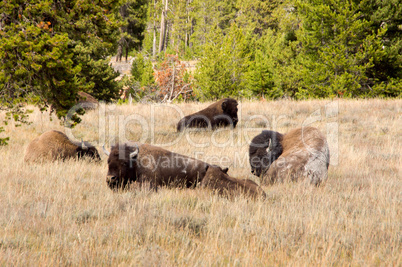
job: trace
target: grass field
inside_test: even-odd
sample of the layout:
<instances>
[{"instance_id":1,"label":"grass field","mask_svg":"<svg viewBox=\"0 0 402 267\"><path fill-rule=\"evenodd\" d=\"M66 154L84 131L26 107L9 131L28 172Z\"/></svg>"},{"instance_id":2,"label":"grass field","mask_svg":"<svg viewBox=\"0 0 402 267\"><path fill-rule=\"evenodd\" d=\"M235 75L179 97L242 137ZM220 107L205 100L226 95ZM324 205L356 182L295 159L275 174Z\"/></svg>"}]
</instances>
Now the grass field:
<instances>
[{"instance_id":1,"label":"grass field","mask_svg":"<svg viewBox=\"0 0 402 267\"><path fill-rule=\"evenodd\" d=\"M200 189L173 189L163 188L157 192L142 190L114 193L106 185L107 164L105 154L101 163L71 160L40 164L25 164L23 160L25 148L32 139L51 128L67 132L57 119L35 109L31 117L32 124L19 127L7 126L4 136L10 136L9 145L0 148L0 265L24 266L87 265L199 266L346 265L402 266L402 260L402 108L402 100L338 100L241 102L239 110L240 121L237 128L221 130L215 132L203 131L176 133L176 124L180 117L180 110L186 115L207 106L210 103L188 103L171 106L141 105L104 106L83 116L83 122L68 134L78 139L90 140L99 147L105 141L108 148L116 135L120 141L128 140L152 143L173 151L224 166L229 166L229 174L235 177L252 179L259 184L259 179L251 174L248 162L248 145L251 139L263 129L272 129L284 133L293 128L309 125L319 128L328 138L332 156L328 181L317 188L302 182L288 182L263 187L268 196L266 200L254 201L239 197L232 201Z\"/></svg>"}]
</instances>

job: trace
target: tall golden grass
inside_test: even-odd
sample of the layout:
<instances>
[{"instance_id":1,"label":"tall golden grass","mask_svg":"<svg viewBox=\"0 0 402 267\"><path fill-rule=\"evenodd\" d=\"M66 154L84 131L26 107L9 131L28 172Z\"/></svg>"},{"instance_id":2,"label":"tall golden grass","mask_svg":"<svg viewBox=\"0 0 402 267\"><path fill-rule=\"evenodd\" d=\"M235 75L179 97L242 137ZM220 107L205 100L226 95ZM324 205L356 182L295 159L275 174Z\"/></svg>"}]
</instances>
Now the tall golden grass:
<instances>
[{"instance_id":1,"label":"tall golden grass","mask_svg":"<svg viewBox=\"0 0 402 267\"><path fill-rule=\"evenodd\" d=\"M24 164L24 150L32 139L51 128L66 131L57 119L36 109L31 116L32 124L19 127L7 126L5 134L11 138L9 145L0 149L0 265L25 266L83 265L206 266L212 265L249 266L294 265L383 265L402 266L402 188L401 161L402 141L401 100L374 100L334 100L254 102L241 101L238 128L215 131L187 131L182 138L175 128L180 116L173 107L179 107L186 115L205 107L210 103L188 103L171 106L139 105L107 106L83 115L83 122L72 131L75 138L93 141L98 146L104 139L107 148L113 141L113 136L128 140L164 144L170 143L165 148L186 155L230 167L229 174L235 177L252 179L258 183L259 179L251 175L248 160L248 141L263 129L273 129L283 133L307 123L331 135L330 146L334 162L329 168L329 177L326 183L317 188L302 182L288 182L263 187L268 196L266 200L252 201L241 196L233 200L222 198L206 190L162 188L156 192L143 190L115 193L106 186L107 163L104 154L102 163L70 160L38 164ZM338 112L328 112L327 106L338 107ZM206 147L197 147L204 142Z\"/></svg>"}]
</instances>

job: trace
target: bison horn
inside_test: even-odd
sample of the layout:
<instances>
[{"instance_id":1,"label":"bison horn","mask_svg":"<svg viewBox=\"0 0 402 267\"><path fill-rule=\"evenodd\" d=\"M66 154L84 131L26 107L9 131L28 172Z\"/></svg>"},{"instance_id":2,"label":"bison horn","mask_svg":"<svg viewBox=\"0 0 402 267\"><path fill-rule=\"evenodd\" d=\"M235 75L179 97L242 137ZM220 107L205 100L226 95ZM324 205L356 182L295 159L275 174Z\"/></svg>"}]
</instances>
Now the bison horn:
<instances>
[{"instance_id":1,"label":"bison horn","mask_svg":"<svg viewBox=\"0 0 402 267\"><path fill-rule=\"evenodd\" d=\"M271 139L269 139L267 149L266 150L268 151L272 149L272 144Z\"/></svg>"},{"instance_id":2,"label":"bison horn","mask_svg":"<svg viewBox=\"0 0 402 267\"><path fill-rule=\"evenodd\" d=\"M136 146L136 150L134 152L130 153L130 158L133 159L138 155L139 151L139 149L138 145L134 145Z\"/></svg>"},{"instance_id":3,"label":"bison horn","mask_svg":"<svg viewBox=\"0 0 402 267\"><path fill-rule=\"evenodd\" d=\"M102 147L103 148L103 152L108 156L110 155L110 152L106 150L104 143Z\"/></svg>"},{"instance_id":4,"label":"bison horn","mask_svg":"<svg viewBox=\"0 0 402 267\"><path fill-rule=\"evenodd\" d=\"M81 146L82 150L88 150L88 148L85 144L81 138Z\"/></svg>"}]
</instances>

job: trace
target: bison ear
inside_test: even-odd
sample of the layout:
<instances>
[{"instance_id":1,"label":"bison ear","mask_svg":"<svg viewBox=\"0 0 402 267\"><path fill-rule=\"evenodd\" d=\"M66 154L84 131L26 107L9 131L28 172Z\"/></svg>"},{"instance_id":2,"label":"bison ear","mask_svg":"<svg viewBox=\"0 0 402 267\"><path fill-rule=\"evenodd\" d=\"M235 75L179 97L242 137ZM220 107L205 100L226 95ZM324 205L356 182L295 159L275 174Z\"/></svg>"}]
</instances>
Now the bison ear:
<instances>
[{"instance_id":1,"label":"bison ear","mask_svg":"<svg viewBox=\"0 0 402 267\"><path fill-rule=\"evenodd\" d=\"M228 170L227 166L226 168L222 169L223 172L227 174Z\"/></svg>"},{"instance_id":2,"label":"bison ear","mask_svg":"<svg viewBox=\"0 0 402 267\"><path fill-rule=\"evenodd\" d=\"M208 165L207 164L205 169L206 173L207 171L210 166Z\"/></svg>"}]
</instances>

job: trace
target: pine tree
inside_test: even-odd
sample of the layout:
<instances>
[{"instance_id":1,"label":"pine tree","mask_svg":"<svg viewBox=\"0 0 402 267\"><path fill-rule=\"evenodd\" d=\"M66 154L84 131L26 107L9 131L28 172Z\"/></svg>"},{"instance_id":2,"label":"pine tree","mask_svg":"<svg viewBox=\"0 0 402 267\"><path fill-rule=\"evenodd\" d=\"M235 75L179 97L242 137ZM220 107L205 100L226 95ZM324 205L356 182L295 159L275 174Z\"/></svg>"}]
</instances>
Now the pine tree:
<instances>
[{"instance_id":1,"label":"pine tree","mask_svg":"<svg viewBox=\"0 0 402 267\"><path fill-rule=\"evenodd\" d=\"M135 48L139 51L141 47L142 42L144 38L144 32L146 25L148 6L148 0L124 0L120 5L119 11L120 19L123 23L123 26L121 28L121 34L120 39L118 42L118 52L116 58L121 61L121 56L122 58L123 52L127 61L129 51Z\"/></svg>"},{"instance_id":2,"label":"pine tree","mask_svg":"<svg viewBox=\"0 0 402 267\"><path fill-rule=\"evenodd\" d=\"M95 5L92 1L70 1L64 2L47 0L43 1L35 0L29 2L23 2L16 0L0 2L0 64L0 99L2 108L11 109L16 107L16 102L29 98L42 107L52 106L59 117L65 116L70 108L75 104L77 91L81 90L89 92L101 99L109 100L117 95L118 89L114 79L117 75L106 63L107 56L115 51L119 25L115 17L118 1L101 2ZM75 116L76 121L80 120Z\"/></svg>"},{"instance_id":3,"label":"pine tree","mask_svg":"<svg viewBox=\"0 0 402 267\"><path fill-rule=\"evenodd\" d=\"M283 75L280 70L280 66L278 66L277 61L282 54L283 56L283 48L281 51L277 51L278 43L277 45L278 38L274 35L272 30L267 30L263 37L259 38L255 38L254 42L251 42L253 54L247 74L247 81L245 84L246 88L254 95L274 99L281 97L284 93L281 88L278 88L275 84L275 76L280 77Z\"/></svg>"},{"instance_id":4,"label":"pine tree","mask_svg":"<svg viewBox=\"0 0 402 267\"><path fill-rule=\"evenodd\" d=\"M226 0L222 1L204 0L196 0L192 3L193 9L191 16L194 18L194 31L191 37L191 41L194 46L194 52L198 55L202 55L203 46L207 41L207 35L216 28L220 30L219 35L220 33L222 37L228 31L232 22L234 22L236 14L236 9L233 1Z\"/></svg>"},{"instance_id":5,"label":"pine tree","mask_svg":"<svg viewBox=\"0 0 402 267\"><path fill-rule=\"evenodd\" d=\"M222 97L236 96L245 97L250 96L252 93L245 88L246 76L250 61L250 53L248 45L250 40L234 22L226 35L222 37L222 30L217 27L209 33L207 42L202 48L204 53L198 64L197 70L195 76L197 82L198 88L197 92L200 97L206 99L214 99Z\"/></svg>"},{"instance_id":6,"label":"pine tree","mask_svg":"<svg viewBox=\"0 0 402 267\"><path fill-rule=\"evenodd\" d=\"M282 4L283 0L273 0L269 1L257 0L252 1L248 0L238 0L236 3L237 14L236 15L236 22L243 28L248 28L252 31L259 36L263 35L267 29L275 30L278 29L279 20L284 19L275 15L276 10Z\"/></svg>"},{"instance_id":7,"label":"pine tree","mask_svg":"<svg viewBox=\"0 0 402 267\"><path fill-rule=\"evenodd\" d=\"M297 60L302 67L301 74L304 80L300 83L298 97L312 97L343 96L350 97L375 95L373 88L379 80L375 74L376 62L382 62L386 57L386 52L383 48L386 28L373 28L373 22L366 19L362 9L364 2L342 1L322 1L311 0L299 2L297 8L302 21L302 27L299 32L298 37L302 44Z\"/></svg>"}]
</instances>

